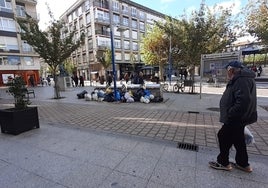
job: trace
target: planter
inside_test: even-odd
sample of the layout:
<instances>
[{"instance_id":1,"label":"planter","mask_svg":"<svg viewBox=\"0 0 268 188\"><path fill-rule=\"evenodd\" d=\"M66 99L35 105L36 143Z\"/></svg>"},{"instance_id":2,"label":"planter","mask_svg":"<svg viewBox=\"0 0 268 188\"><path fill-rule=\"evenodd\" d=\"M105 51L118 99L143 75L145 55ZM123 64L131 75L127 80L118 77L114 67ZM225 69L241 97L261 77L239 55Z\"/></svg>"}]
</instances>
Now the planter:
<instances>
[{"instance_id":1,"label":"planter","mask_svg":"<svg viewBox=\"0 0 268 188\"><path fill-rule=\"evenodd\" d=\"M28 107L25 109L18 109L12 108L8 109L0 110L0 118L1 132L4 133L10 134L17 135L21 133L35 128L39 128L39 123L38 112L37 107Z\"/></svg>"}]
</instances>

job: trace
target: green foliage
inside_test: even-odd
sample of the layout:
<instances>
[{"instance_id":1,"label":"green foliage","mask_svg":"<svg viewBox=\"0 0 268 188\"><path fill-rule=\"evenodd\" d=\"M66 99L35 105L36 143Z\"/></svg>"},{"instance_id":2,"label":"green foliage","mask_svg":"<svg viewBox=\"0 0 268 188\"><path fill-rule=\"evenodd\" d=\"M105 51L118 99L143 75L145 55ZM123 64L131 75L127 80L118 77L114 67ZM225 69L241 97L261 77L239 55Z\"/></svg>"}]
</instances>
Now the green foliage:
<instances>
[{"instance_id":1,"label":"green foliage","mask_svg":"<svg viewBox=\"0 0 268 188\"><path fill-rule=\"evenodd\" d=\"M68 59L67 58L64 62L64 65L63 63L64 68L68 75L70 75L75 71L75 67L73 63Z\"/></svg>"},{"instance_id":2,"label":"green foliage","mask_svg":"<svg viewBox=\"0 0 268 188\"><path fill-rule=\"evenodd\" d=\"M59 93L58 82L57 84L56 74L59 68L63 63L74 51L80 47L84 42L85 35L83 33L79 36L75 35L76 31L68 32L68 30L65 26L64 22L54 19L52 13L48 7L50 17L52 20L49 27L46 31L40 31L37 20L31 17L30 15L26 14L26 18L16 18L21 30L20 34L23 41L24 39L30 45L34 48L35 52L37 52L40 56L49 66L52 74L55 80L55 99L60 97Z\"/></svg>"},{"instance_id":3,"label":"green foliage","mask_svg":"<svg viewBox=\"0 0 268 188\"><path fill-rule=\"evenodd\" d=\"M101 63L105 70L112 64L112 53L111 49L109 49L107 48L103 54L102 56L98 57L97 58L100 63Z\"/></svg>"},{"instance_id":4,"label":"green foliage","mask_svg":"<svg viewBox=\"0 0 268 188\"><path fill-rule=\"evenodd\" d=\"M265 54L255 54L255 57L254 54L250 55L246 55L243 61L243 63L250 65L252 65L257 63L258 64L266 64L267 60L267 55Z\"/></svg>"},{"instance_id":5,"label":"green foliage","mask_svg":"<svg viewBox=\"0 0 268 188\"><path fill-rule=\"evenodd\" d=\"M143 39L142 53L144 57L144 61L148 64L156 64L162 67L168 62L169 46L171 43L171 56L173 67L180 67L182 64L191 67L196 65L200 65L201 54L221 52L225 49L226 45L230 44L235 39L235 35L232 29L231 11L231 7L228 9L220 8L211 10L202 2L198 11L193 11L190 17L182 16L181 19L175 19L167 16L164 22L156 22L154 26L149 30L147 34Z\"/></svg>"},{"instance_id":6,"label":"green foliage","mask_svg":"<svg viewBox=\"0 0 268 188\"><path fill-rule=\"evenodd\" d=\"M167 47L169 46L169 41L168 37L164 37L165 32L161 29L155 24L152 28L148 28L148 30L147 35L143 37L142 42L141 48L142 60L148 65L158 65L160 68L160 79L163 79L163 73L162 75L164 65L168 62L168 51Z\"/></svg>"},{"instance_id":7,"label":"green foliage","mask_svg":"<svg viewBox=\"0 0 268 188\"><path fill-rule=\"evenodd\" d=\"M74 51L84 42L84 35L82 34L78 40L74 42L74 37L75 31L68 33L67 29L62 21L54 21L48 29L47 31L41 31L36 20L27 15L27 19L17 19L18 22L22 30L21 34L21 38L27 41L27 43L31 45L34 49L46 63L50 66L53 71L56 71L57 67L65 61L71 54ZM62 34L65 34L65 38L62 37Z\"/></svg>"},{"instance_id":8,"label":"green foliage","mask_svg":"<svg viewBox=\"0 0 268 188\"><path fill-rule=\"evenodd\" d=\"M201 3L199 11L194 11L189 21L185 16L181 21L183 38L185 38L181 41L183 47L181 53L183 61L190 65L200 65L200 60L201 54L205 54L221 52L229 44L234 40L234 34L231 28L232 24L231 15L231 8L227 9L220 8L211 10L203 3Z\"/></svg>"},{"instance_id":9,"label":"green foliage","mask_svg":"<svg viewBox=\"0 0 268 188\"><path fill-rule=\"evenodd\" d=\"M20 109L28 108L27 107L27 105L30 104L28 100L25 99L25 98L27 91L26 84L23 78L19 76L20 77L16 77L8 82L7 85L8 87L7 92L11 94L14 97L15 101L15 108Z\"/></svg>"},{"instance_id":10,"label":"green foliage","mask_svg":"<svg viewBox=\"0 0 268 188\"><path fill-rule=\"evenodd\" d=\"M248 32L254 36L258 37L263 44L268 45L268 29L267 31L268 25L268 5L267 0L256 0L252 1L252 0L247 4L245 11L246 19L246 23L248 30Z\"/></svg>"}]
</instances>

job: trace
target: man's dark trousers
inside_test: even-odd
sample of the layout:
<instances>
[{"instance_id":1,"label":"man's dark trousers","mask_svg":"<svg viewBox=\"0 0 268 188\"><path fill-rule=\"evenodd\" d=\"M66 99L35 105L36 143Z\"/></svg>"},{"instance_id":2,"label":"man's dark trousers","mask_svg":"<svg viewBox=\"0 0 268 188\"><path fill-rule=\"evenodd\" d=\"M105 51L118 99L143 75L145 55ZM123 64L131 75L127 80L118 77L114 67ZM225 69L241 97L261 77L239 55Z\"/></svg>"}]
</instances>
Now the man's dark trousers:
<instances>
[{"instance_id":1,"label":"man's dark trousers","mask_svg":"<svg viewBox=\"0 0 268 188\"><path fill-rule=\"evenodd\" d=\"M239 123L235 123L231 124L224 124L218 133L218 139L219 143L220 153L217 157L217 162L225 166L229 165L229 154L230 148L231 148L233 144L236 150L235 160L238 165L242 167L246 167L249 165L248 162L248 157L245 140L244 133L244 126Z\"/></svg>"}]
</instances>

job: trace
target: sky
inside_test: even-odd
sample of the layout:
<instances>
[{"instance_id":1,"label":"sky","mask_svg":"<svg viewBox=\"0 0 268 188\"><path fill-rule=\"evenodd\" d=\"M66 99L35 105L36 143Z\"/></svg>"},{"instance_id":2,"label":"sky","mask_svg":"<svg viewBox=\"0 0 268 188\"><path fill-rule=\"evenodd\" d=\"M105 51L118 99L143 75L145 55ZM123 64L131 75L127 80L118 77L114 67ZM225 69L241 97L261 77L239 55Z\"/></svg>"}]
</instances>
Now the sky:
<instances>
[{"instance_id":1,"label":"sky","mask_svg":"<svg viewBox=\"0 0 268 188\"><path fill-rule=\"evenodd\" d=\"M200 6L201 0L132 0L132 1L150 8L157 11L168 15L174 17L178 17L184 13L184 12L189 13L194 10L198 10ZM76 2L76 0L38 0L37 8L37 12L39 13L40 20L39 24L41 29L45 29L49 22L49 18L46 4L47 2L53 13L55 18L58 19L70 6ZM205 0L205 4L212 7L214 5L220 5L225 7L229 7L233 4L235 4L233 11L234 14L238 13L241 9L241 8L245 6L248 0Z\"/></svg>"}]
</instances>

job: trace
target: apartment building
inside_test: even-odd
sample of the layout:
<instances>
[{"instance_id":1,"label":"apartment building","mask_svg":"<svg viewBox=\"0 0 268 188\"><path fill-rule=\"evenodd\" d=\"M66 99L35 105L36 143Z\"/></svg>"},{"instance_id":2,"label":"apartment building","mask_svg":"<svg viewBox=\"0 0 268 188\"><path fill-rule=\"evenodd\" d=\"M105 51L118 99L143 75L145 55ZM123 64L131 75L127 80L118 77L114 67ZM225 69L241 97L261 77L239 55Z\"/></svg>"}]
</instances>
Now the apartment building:
<instances>
[{"instance_id":1,"label":"apartment building","mask_svg":"<svg viewBox=\"0 0 268 188\"><path fill-rule=\"evenodd\" d=\"M98 60L98 57L101 57L107 48L111 50L111 28L112 28L116 70L118 79L127 72L130 73L134 70L143 66L142 55L140 51L141 43L141 38L145 35L147 26L153 24L154 21L164 20L165 15L149 8L128 0L78 0L59 18L66 22L69 31L76 30L76 36L78 37L84 32L86 36L86 41L84 45L73 53L70 60L73 62L76 68L76 73L83 76L87 80L93 80L98 79L98 77L105 74L105 70ZM107 70L112 72L112 66Z\"/></svg>"},{"instance_id":2,"label":"apartment building","mask_svg":"<svg viewBox=\"0 0 268 188\"><path fill-rule=\"evenodd\" d=\"M36 6L37 2L36 0L0 0L0 86L4 86L7 81L9 76L13 77L17 75L21 75L25 80L28 84L31 76L34 78L36 84L39 80L39 72L40 66L39 59L39 55L33 51L32 47L25 41L21 40L19 32L19 27L15 20L16 17L26 17L25 11L34 18L38 19L37 18Z\"/></svg>"}]
</instances>

